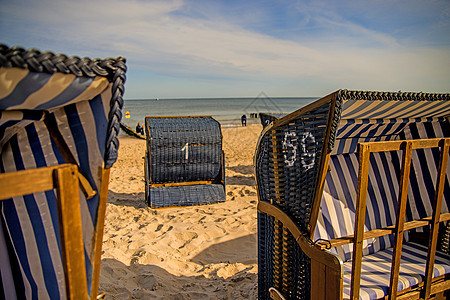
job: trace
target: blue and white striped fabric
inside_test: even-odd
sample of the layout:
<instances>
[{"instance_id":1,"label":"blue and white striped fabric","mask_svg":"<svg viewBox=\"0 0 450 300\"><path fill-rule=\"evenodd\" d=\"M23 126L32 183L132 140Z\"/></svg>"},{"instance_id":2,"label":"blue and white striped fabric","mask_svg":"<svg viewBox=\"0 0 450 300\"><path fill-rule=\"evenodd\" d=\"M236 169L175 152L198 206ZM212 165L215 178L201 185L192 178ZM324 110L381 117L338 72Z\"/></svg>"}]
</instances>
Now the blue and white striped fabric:
<instances>
[{"instance_id":1,"label":"blue and white striped fabric","mask_svg":"<svg viewBox=\"0 0 450 300\"><path fill-rule=\"evenodd\" d=\"M105 152L112 94L112 85L107 78L98 76L91 78L59 73L50 74L33 72L16 68L0 68L0 169L1 173L57 165L66 162L51 137L44 122L44 111L54 113L58 128L84 175L97 193L93 198L87 199L80 191L80 199L88 285L90 294L92 275L92 260L94 256L93 238L95 233L100 183L99 170L105 167ZM65 299L64 273L62 263L55 195L54 190L1 201L1 226L6 238L3 248L7 247L17 298L22 299ZM11 289L4 277L7 266L2 264L1 275L4 290Z\"/></svg>"},{"instance_id":2,"label":"blue and white striped fabric","mask_svg":"<svg viewBox=\"0 0 450 300\"><path fill-rule=\"evenodd\" d=\"M330 239L347 236L354 234L354 227L358 166L358 158L356 153L332 156L330 162L331 171L327 174L322 201L315 238ZM366 201L367 209L365 224L366 231L384 227L395 224L396 208L399 188L396 171L392 162L391 153L378 153L373 155L370 160L369 183L368 196ZM363 247L363 256L390 247L392 243L392 236L386 236L375 239L365 240ZM350 244L332 249L344 262L351 259L353 244ZM379 200L383 202L380 206Z\"/></svg>"},{"instance_id":3,"label":"blue and white striped fabric","mask_svg":"<svg viewBox=\"0 0 450 300\"><path fill-rule=\"evenodd\" d=\"M343 100L341 119L404 119L431 118L446 117L450 115L450 108L447 100L432 100L428 101L420 100L361 100Z\"/></svg>"},{"instance_id":4,"label":"blue and white striped fabric","mask_svg":"<svg viewBox=\"0 0 450 300\"><path fill-rule=\"evenodd\" d=\"M354 234L354 227L357 179L359 165L356 150L359 142L449 137L450 133L449 119L450 111L450 101L400 101L344 100L339 125L336 131L335 145L330 158L330 170L327 174L314 239L331 239ZM369 176L365 231L381 228L395 224L397 203L399 192L399 184L401 153L394 152L371 153ZM436 184L439 149L413 150L407 208L406 221L416 220L431 215ZM374 273L381 274L377 268L386 268L387 275L390 275L391 251L393 235L363 241L363 274L361 299L375 299L384 295L389 283L389 276L385 279L379 278ZM344 295L349 296L349 281L353 244L331 248L345 263ZM400 283L399 290L418 283L421 279L419 271L415 270L408 273L406 269L419 266L409 266L401 270L401 274L408 283ZM442 213L450 212L450 161L448 162L446 175ZM450 272L447 256L447 267L437 272L439 275ZM404 240L409 241L409 236L406 232ZM374 261L381 264L379 266L371 265ZM414 264L412 256L405 255ZM406 253L412 249L405 246ZM387 263L381 263L384 259Z\"/></svg>"},{"instance_id":5,"label":"blue and white striped fabric","mask_svg":"<svg viewBox=\"0 0 450 300\"><path fill-rule=\"evenodd\" d=\"M379 299L387 296L389 291L391 262L393 249L389 248L363 257L360 287L360 299L368 300L371 299ZM427 256L427 247L413 243L408 243L403 245L398 284L398 291L414 286L424 280ZM436 252L435 262L433 274L433 278L450 273L450 261L449 256L439 252ZM350 299L350 294L352 267L352 261L344 262L343 299Z\"/></svg>"}]
</instances>

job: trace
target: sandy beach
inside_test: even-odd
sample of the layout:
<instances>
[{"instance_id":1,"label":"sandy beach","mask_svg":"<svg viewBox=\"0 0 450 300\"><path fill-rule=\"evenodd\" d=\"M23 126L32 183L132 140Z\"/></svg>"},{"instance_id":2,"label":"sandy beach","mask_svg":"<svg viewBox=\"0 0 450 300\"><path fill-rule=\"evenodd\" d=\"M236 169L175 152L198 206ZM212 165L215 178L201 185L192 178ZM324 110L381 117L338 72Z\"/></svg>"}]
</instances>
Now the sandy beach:
<instances>
[{"instance_id":1,"label":"sandy beach","mask_svg":"<svg viewBox=\"0 0 450 300\"><path fill-rule=\"evenodd\" d=\"M262 129L261 125L252 125L247 127L222 128L223 138L223 147L226 157L226 202L212 205L161 209L155 210L148 207L144 198L144 170L145 140L125 137L120 138L119 157L111 172L104 236L99 291L106 293L106 299L257 299L257 226L256 207L257 199L253 171L253 156L258 137Z\"/></svg>"}]
</instances>

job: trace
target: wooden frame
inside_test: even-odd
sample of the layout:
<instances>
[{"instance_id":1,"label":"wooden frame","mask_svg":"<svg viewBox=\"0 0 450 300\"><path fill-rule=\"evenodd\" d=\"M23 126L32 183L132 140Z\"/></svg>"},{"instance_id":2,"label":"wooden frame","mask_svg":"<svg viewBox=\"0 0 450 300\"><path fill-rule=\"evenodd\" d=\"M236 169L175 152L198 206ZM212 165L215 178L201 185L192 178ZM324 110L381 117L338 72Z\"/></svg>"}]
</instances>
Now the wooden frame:
<instances>
[{"instance_id":1,"label":"wooden frame","mask_svg":"<svg viewBox=\"0 0 450 300\"><path fill-rule=\"evenodd\" d=\"M61 243L62 257L66 283L66 294L68 299L87 299L87 284L85 268L84 249L82 230L79 194L79 175L77 165L65 164L56 166L0 174L0 189L2 192L0 196L0 201L14 197L55 189L57 197L58 215Z\"/></svg>"},{"instance_id":2,"label":"wooden frame","mask_svg":"<svg viewBox=\"0 0 450 300\"><path fill-rule=\"evenodd\" d=\"M415 300L417 295L427 300L432 294L444 291L450 287L450 282L434 284L432 274L437 242L439 223L450 220L450 213L441 214L441 207L443 196L445 176L449 153L450 138L437 139L427 139L415 140L359 143L358 148L360 165L358 175L357 200L355 218L355 231L353 236L348 236L318 243L322 249L353 243L351 294L351 299L359 299L359 291L361 275L362 243L365 240L394 233L395 237L391 269L389 297L393 299L397 297L397 290L403 235L403 231L430 225L432 226L429 242L425 277L419 292L408 296ZM370 154L374 152L395 151L403 151L402 165L400 181L400 193L397 208L396 224L388 227L364 232L364 226ZM436 192L433 207L433 215L419 220L405 222L405 216L412 150L441 147Z\"/></svg>"},{"instance_id":3,"label":"wooden frame","mask_svg":"<svg viewBox=\"0 0 450 300\"><path fill-rule=\"evenodd\" d=\"M101 260L102 248L103 241L104 227L106 212L106 208L108 192L108 188L110 175L110 168L101 168L100 172L101 176L99 203L97 215L97 223L95 235L94 248L93 278L91 288L91 299L97 299L99 281Z\"/></svg>"},{"instance_id":4,"label":"wooden frame","mask_svg":"<svg viewBox=\"0 0 450 300\"><path fill-rule=\"evenodd\" d=\"M449 276L432 277L438 234L439 222L450 221L450 213L441 213L441 206L443 197L445 177L449 154L450 138L358 143L358 148L360 165L358 175L357 198L354 235L311 244L306 236L302 234L293 221L282 211L273 205L265 202L258 202L258 211L272 216L286 228L293 236L301 248L311 260L311 299L343 299L343 272L342 261L326 249L347 244L353 243L351 290L351 299L359 299L359 293L361 274L362 252L363 241L369 239L395 233L395 238L391 268L389 299L429 299L431 295L437 294L444 297L444 292L450 289L450 283ZM387 227L364 232L364 221L365 217L370 153L384 151L402 151L403 153L400 181L400 191L397 209L396 224ZM432 216L413 221L405 222L405 216L412 150L440 147L440 159L438 169L438 175ZM424 280L419 285L397 293L401 253L404 231L430 225L431 225L431 233L428 244L428 253ZM269 291L273 299L283 299L283 293L276 286ZM327 170L326 166L320 166L321 173L318 179L320 183L324 181ZM317 219L315 211L320 205L315 202L313 207L314 215ZM328 164L329 154L327 154L324 163ZM315 224L316 220L311 220L309 224ZM315 201L320 202L318 197L315 197Z\"/></svg>"}]
</instances>

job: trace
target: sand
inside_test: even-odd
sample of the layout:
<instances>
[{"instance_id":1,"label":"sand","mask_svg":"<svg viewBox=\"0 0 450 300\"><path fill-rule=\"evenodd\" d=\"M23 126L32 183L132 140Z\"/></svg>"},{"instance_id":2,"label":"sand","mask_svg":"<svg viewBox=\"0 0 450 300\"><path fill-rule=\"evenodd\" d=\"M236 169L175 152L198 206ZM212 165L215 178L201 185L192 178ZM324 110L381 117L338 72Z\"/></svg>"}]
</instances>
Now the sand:
<instances>
[{"instance_id":1,"label":"sand","mask_svg":"<svg viewBox=\"0 0 450 300\"><path fill-rule=\"evenodd\" d=\"M256 188L253 173L253 156L262 125L252 125L245 127L223 128L224 148L226 159L226 202L218 204L177 208L151 209L145 204L144 187L144 169L145 141L126 137L120 138L119 158L111 171L104 235L99 292L106 292L106 299L257 299L257 243Z\"/></svg>"}]
</instances>

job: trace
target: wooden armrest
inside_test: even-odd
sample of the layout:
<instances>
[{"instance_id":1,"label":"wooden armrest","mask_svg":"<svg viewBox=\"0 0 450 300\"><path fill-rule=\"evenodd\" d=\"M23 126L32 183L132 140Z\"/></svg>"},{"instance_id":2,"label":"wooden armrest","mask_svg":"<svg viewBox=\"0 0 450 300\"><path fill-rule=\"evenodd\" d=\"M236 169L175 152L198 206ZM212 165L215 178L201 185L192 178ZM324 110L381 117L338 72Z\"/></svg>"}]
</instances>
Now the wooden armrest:
<instances>
[{"instance_id":1,"label":"wooden armrest","mask_svg":"<svg viewBox=\"0 0 450 300\"><path fill-rule=\"evenodd\" d=\"M348 236L342 237L325 241L319 241L314 244L322 249L327 249L348 244L353 243L353 234ZM381 229L377 229L365 232L363 239L365 240L382 236L394 233L395 225L391 225ZM422 219L408 222L404 223L404 230L409 230L429 225L432 221L432 217L427 217ZM444 213L440 215L439 222L444 222L450 220L450 213Z\"/></svg>"},{"instance_id":2,"label":"wooden armrest","mask_svg":"<svg viewBox=\"0 0 450 300\"><path fill-rule=\"evenodd\" d=\"M257 207L258 211L268 214L274 217L278 220L282 222L285 227L287 227L290 232L301 248L304 253L309 257L316 260L321 262L325 265L337 271L342 272L342 261L338 257L331 253L313 245L306 238L300 231L293 221L282 211L278 208L268 203L264 202L259 202Z\"/></svg>"}]
</instances>

